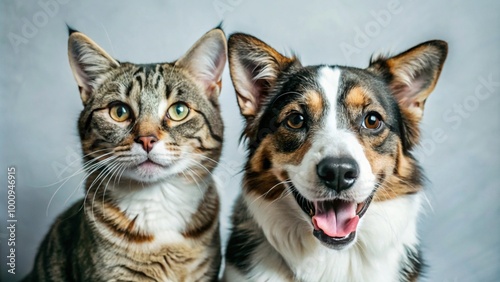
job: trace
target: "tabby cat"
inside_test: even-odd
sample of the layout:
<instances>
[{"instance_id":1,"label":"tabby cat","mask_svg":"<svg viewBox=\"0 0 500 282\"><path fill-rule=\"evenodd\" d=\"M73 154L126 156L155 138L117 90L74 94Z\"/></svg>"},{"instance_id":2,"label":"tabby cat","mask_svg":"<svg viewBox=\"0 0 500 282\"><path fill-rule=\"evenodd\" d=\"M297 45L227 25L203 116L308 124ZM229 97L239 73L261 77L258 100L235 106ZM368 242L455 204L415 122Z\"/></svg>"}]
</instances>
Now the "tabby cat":
<instances>
[{"instance_id":1,"label":"tabby cat","mask_svg":"<svg viewBox=\"0 0 500 282\"><path fill-rule=\"evenodd\" d=\"M183 57L173 63L135 64L117 61L84 34L70 30L68 50L70 65L78 85L84 108L80 115L78 126L87 175L85 189L85 197L59 216L40 246L33 269L25 281L217 281L221 258L219 228L219 199L212 175L221 153L223 138L223 126L218 101L221 85L221 77L226 62L227 50L225 35L221 29L217 28L206 33Z\"/></svg>"}]
</instances>

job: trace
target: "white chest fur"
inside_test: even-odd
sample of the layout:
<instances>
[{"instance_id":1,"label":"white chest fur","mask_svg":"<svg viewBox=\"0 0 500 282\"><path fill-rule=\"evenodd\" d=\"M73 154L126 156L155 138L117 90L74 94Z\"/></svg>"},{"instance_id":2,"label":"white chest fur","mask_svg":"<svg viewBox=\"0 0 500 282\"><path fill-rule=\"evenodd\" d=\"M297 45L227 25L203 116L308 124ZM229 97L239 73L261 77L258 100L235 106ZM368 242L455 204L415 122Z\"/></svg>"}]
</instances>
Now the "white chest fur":
<instances>
[{"instance_id":1,"label":"white chest fur","mask_svg":"<svg viewBox=\"0 0 500 282\"><path fill-rule=\"evenodd\" d=\"M129 220L134 220L134 229L139 230L154 237L154 241L148 243L152 249L165 244L173 244L182 242L186 239L181 234L188 225L191 220L192 216L198 209L200 201L202 200L207 189L208 185L200 183L196 184L188 184L181 182L170 181L147 186L138 185L137 187L108 187L110 195L118 208L122 211ZM120 243L120 239L110 233L107 237L116 243ZM100 229L102 233L105 228Z\"/></svg>"},{"instance_id":2,"label":"white chest fur","mask_svg":"<svg viewBox=\"0 0 500 282\"><path fill-rule=\"evenodd\" d=\"M414 247L418 242L416 231L416 221L420 205L420 195L416 194L382 202L373 202L364 216L358 229L356 244L345 250L339 251L330 249L322 245L312 234L312 228L306 217L298 216L302 212L299 208L295 209L289 207L294 198L287 197L272 204L253 199L247 199L251 211L259 221L269 242L279 253L293 273L298 281L398 281L398 276L402 262L405 257L405 247Z\"/></svg>"}]
</instances>

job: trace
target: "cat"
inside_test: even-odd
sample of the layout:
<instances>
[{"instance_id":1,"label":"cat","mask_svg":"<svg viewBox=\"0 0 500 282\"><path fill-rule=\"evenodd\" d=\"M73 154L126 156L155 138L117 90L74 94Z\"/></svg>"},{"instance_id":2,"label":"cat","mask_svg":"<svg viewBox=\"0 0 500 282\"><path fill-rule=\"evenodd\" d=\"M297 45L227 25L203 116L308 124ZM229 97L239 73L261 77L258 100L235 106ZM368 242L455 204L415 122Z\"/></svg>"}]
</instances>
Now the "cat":
<instances>
[{"instance_id":1,"label":"cat","mask_svg":"<svg viewBox=\"0 0 500 282\"><path fill-rule=\"evenodd\" d=\"M223 140L223 126L218 99L221 88L221 78L227 56L227 45L224 32L218 27L204 34L180 59L172 63L138 64L117 61L83 33L70 29L68 44L69 62L79 89L84 108L78 120L78 127L87 175L84 197L58 217L40 246L32 271L23 281L217 281L221 260L219 225L219 199L212 173L220 157Z\"/></svg>"}]
</instances>

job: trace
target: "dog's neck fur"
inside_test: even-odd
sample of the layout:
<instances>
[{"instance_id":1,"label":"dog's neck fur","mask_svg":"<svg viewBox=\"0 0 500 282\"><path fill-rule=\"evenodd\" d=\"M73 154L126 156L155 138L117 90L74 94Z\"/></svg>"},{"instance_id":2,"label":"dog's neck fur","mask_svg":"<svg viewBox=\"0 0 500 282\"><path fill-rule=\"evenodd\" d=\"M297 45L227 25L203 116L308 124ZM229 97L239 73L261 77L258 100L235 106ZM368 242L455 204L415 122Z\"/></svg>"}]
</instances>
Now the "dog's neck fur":
<instances>
[{"instance_id":1,"label":"dog's neck fur","mask_svg":"<svg viewBox=\"0 0 500 282\"><path fill-rule=\"evenodd\" d=\"M305 214L302 218L297 216L301 211L293 202L295 201L291 195L271 203L246 194L246 202L251 212L266 236L268 243L278 253L270 255L268 249L262 247L262 258L269 257L269 263L274 265L279 271L275 274L258 269L264 264L260 264L252 271L256 277L255 281L270 279L288 280L292 276L295 281L398 281L402 270L407 264L407 251L415 252L418 242L416 228L417 215L420 207L420 194L401 197L393 200L372 203L371 207L364 216L364 220L358 231L358 240L356 244L347 249L339 251L330 249L322 244L312 235L312 226ZM278 273L290 273L286 276L260 277L260 275L278 275ZM274 258L279 256L280 260Z\"/></svg>"}]
</instances>

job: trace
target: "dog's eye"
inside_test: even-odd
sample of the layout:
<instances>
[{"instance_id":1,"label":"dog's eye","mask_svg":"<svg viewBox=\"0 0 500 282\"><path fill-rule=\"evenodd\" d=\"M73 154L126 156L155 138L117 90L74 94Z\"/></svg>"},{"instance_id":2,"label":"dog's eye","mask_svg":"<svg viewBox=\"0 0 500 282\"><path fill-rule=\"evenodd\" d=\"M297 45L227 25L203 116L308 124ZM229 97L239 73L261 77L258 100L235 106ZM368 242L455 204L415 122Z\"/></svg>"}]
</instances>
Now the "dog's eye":
<instances>
[{"instance_id":1,"label":"dog's eye","mask_svg":"<svg viewBox=\"0 0 500 282\"><path fill-rule=\"evenodd\" d=\"M374 112L370 112L364 118L362 126L367 129L374 130L378 129L382 126L382 122L383 123L379 114Z\"/></svg>"},{"instance_id":2,"label":"dog's eye","mask_svg":"<svg viewBox=\"0 0 500 282\"><path fill-rule=\"evenodd\" d=\"M296 113L292 114L287 118L287 126L293 129L299 129L303 127L305 123L304 121L305 119L303 115Z\"/></svg>"}]
</instances>

